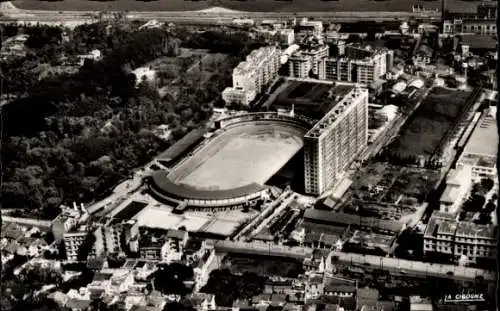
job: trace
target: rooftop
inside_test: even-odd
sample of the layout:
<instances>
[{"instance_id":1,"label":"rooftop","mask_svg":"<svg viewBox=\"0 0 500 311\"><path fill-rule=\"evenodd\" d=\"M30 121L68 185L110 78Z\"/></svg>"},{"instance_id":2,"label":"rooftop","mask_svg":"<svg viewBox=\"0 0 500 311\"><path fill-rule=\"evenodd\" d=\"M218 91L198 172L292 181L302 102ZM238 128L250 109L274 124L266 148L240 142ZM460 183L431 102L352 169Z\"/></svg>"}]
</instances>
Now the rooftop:
<instances>
[{"instance_id":1,"label":"rooftop","mask_svg":"<svg viewBox=\"0 0 500 311\"><path fill-rule=\"evenodd\" d=\"M461 190L461 185L449 184L446 188L440 199L440 202L453 204L454 203L459 199Z\"/></svg>"},{"instance_id":2,"label":"rooftop","mask_svg":"<svg viewBox=\"0 0 500 311\"><path fill-rule=\"evenodd\" d=\"M307 209L304 215L304 219L315 221L326 222L334 224L349 225L356 225L364 227L370 227L370 228L393 232L400 232L404 225L398 222L379 219L374 218L370 217L361 217L357 215L342 213L336 213L328 211L313 209Z\"/></svg>"},{"instance_id":3,"label":"rooftop","mask_svg":"<svg viewBox=\"0 0 500 311\"><path fill-rule=\"evenodd\" d=\"M239 224L238 223L233 221L223 220L216 219L208 224L203 228L204 229L199 230L205 233L218 235L223 236L227 236L231 235Z\"/></svg>"},{"instance_id":4,"label":"rooftop","mask_svg":"<svg viewBox=\"0 0 500 311\"><path fill-rule=\"evenodd\" d=\"M337 119L340 116L347 110L349 106L351 106L357 97L363 92L367 92L367 90L358 89L354 89L341 99L340 96L335 97L336 103L324 117L307 133L306 133L305 137L314 138L320 137Z\"/></svg>"},{"instance_id":5,"label":"rooftop","mask_svg":"<svg viewBox=\"0 0 500 311\"><path fill-rule=\"evenodd\" d=\"M429 237L437 237L438 234L454 235L456 231L457 226L456 221L448 218L442 218L434 215L430 218L425 231L424 236Z\"/></svg>"},{"instance_id":6,"label":"rooftop","mask_svg":"<svg viewBox=\"0 0 500 311\"><path fill-rule=\"evenodd\" d=\"M456 232L457 236L475 237L487 239L496 239L496 227L494 226L480 225L469 222L459 222Z\"/></svg>"},{"instance_id":7,"label":"rooftop","mask_svg":"<svg viewBox=\"0 0 500 311\"><path fill-rule=\"evenodd\" d=\"M498 131L496 123L496 108L491 107L488 111L483 113L480 120L474 130L464 150L464 154L472 154L497 157L499 139L498 138Z\"/></svg>"}]
</instances>

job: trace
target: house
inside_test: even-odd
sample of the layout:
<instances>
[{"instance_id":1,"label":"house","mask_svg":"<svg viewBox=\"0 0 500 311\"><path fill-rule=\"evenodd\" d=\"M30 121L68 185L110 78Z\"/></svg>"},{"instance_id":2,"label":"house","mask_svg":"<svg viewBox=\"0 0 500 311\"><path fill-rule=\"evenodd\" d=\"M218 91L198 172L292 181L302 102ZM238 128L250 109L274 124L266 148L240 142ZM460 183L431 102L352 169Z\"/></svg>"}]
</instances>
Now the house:
<instances>
[{"instance_id":1,"label":"house","mask_svg":"<svg viewBox=\"0 0 500 311\"><path fill-rule=\"evenodd\" d=\"M161 249L161 256L163 261L169 262L179 260L181 259L184 249L187 244L188 239L188 235L187 231L179 230L169 230L165 237L165 242Z\"/></svg>"},{"instance_id":2,"label":"house","mask_svg":"<svg viewBox=\"0 0 500 311\"><path fill-rule=\"evenodd\" d=\"M314 276L305 282L305 299L307 300L316 299L322 296L324 292L324 286L323 277L319 276Z\"/></svg>"}]
</instances>

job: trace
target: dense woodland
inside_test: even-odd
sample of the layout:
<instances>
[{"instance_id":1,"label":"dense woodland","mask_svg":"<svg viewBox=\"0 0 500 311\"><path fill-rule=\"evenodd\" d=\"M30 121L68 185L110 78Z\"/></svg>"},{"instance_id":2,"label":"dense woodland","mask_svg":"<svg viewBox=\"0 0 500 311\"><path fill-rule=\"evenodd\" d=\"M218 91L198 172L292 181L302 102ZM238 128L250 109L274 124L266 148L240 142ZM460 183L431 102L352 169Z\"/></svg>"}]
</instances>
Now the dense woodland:
<instances>
[{"instance_id":1,"label":"dense woodland","mask_svg":"<svg viewBox=\"0 0 500 311\"><path fill-rule=\"evenodd\" d=\"M52 218L58 211L58 205L72 201L89 202L105 194L120 181L128 177L133 169L151 160L153 156L167 148L173 141L166 142L153 135L152 129L161 124L168 124L173 130L174 141L208 118L214 103L220 102L220 92L231 83L231 70L253 49L262 44L243 33L219 30L200 32L179 28L172 30L160 29L138 30L120 25L109 26L99 22L91 25L80 26L72 30L46 26L23 28L12 25L3 26L5 37L25 33L30 36L27 42L28 52L26 58L0 63L1 73L4 79L4 92L18 96L18 100L3 106L4 140L2 153L5 170L2 200L2 207L23 209L33 216ZM155 87L143 82L136 88L136 78L131 70L162 56L176 56L180 47L208 49L212 52L229 53L228 59L208 83L202 85L178 72L171 74L181 79L177 84L181 86L177 96L170 95L160 98ZM56 67L65 59L87 53L98 48L104 57L98 62L87 60L77 73L69 74L54 74L40 79L37 71L42 63Z\"/></svg>"}]
</instances>

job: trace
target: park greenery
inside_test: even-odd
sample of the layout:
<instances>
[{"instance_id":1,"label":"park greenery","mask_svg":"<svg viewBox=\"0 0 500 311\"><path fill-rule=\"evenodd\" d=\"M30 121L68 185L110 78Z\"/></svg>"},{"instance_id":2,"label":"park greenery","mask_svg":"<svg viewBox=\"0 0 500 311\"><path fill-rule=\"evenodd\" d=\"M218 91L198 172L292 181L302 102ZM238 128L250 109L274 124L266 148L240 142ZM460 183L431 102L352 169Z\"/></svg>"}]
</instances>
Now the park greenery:
<instances>
[{"instance_id":1,"label":"park greenery","mask_svg":"<svg viewBox=\"0 0 500 311\"><path fill-rule=\"evenodd\" d=\"M230 85L232 68L260 43L245 33L217 30L201 32L180 28L139 30L131 26L117 23L111 24L100 21L93 24L79 26L72 30L49 26L22 27L15 25L2 25L5 37L28 33L29 37L26 43L27 54L24 58L8 60L0 63L1 72L4 79L4 92L15 97L14 101L3 106L3 150L4 176L2 206L16 209L32 216L50 218L59 212L60 204L76 201L89 202L107 194L114 185L131 175L133 169L146 163L190 130L207 120L215 103L220 102L220 94L225 86ZM131 71L160 57L176 58L180 48L202 48L227 54L227 58L208 81L199 83L184 74L189 64L185 63L175 72L162 76L161 85L142 82L136 87L137 78ZM99 49L103 56L99 61L87 60L74 73L64 69L78 56ZM158 125L168 125L174 138L167 142L157 137L153 131ZM169 92L164 96L159 95L158 86L164 86ZM42 68L51 67L51 74L41 77Z\"/></svg>"},{"instance_id":2,"label":"park greenery","mask_svg":"<svg viewBox=\"0 0 500 311\"><path fill-rule=\"evenodd\" d=\"M246 272L241 275L236 275L232 273L227 268L222 270L215 270L210 273L210 277L208 282L200 291L205 293L214 294L215 296L215 303L219 306L232 307L234 301L244 299L250 299L258 295L263 293L265 285L266 278L253 273Z\"/></svg>"}]
</instances>

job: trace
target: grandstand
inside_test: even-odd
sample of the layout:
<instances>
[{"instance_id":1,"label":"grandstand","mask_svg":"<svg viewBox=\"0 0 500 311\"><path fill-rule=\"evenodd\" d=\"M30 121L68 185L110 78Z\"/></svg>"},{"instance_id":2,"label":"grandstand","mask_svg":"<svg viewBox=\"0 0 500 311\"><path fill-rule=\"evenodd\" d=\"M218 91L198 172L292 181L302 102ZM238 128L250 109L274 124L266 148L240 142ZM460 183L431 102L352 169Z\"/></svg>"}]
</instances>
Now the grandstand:
<instances>
[{"instance_id":1,"label":"grandstand","mask_svg":"<svg viewBox=\"0 0 500 311\"><path fill-rule=\"evenodd\" d=\"M303 143L303 136L313 124L311 120L299 116L283 115L273 112L253 113L225 118L216 122L217 131L200 146L196 147L183 161L172 167L170 171L158 171L151 177L150 191L157 199L178 207L179 213L189 207L194 208L232 208L251 204L270 195L265 183L301 150ZM195 137L199 137L201 133L197 133L186 142L191 143ZM168 156L172 158L171 154L179 154L172 152Z\"/></svg>"}]
</instances>

